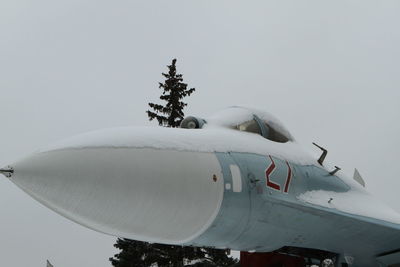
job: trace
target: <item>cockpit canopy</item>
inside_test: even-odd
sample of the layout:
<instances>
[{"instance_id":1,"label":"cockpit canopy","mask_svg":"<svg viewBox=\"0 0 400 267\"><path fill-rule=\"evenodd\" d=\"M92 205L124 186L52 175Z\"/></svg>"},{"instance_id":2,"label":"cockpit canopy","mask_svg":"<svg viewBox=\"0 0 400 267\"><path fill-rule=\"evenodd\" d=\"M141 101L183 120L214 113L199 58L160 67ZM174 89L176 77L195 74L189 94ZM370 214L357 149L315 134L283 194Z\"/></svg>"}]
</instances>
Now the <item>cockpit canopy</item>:
<instances>
[{"instance_id":1,"label":"cockpit canopy","mask_svg":"<svg viewBox=\"0 0 400 267\"><path fill-rule=\"evenodd\" d=\"M189 129L202 128L204 124L210 126L214 125L252 133L258 134L271 141L283 143L294 140L292 136L289 132L278 120L268 113L255 109L243 107L231 107L214 115L206 120L194 117L188 117L183 120L181 124L181 128L191 128Z\"/></svg>"},{"instance_id":2,"label":"cockpit canopy","mask_svg":"<svg viewBox=\"0 0 400 267\"><path fill-rule=\"evenodd\" d=\"M253 119L232 127L233 128L242 131L250 132L258 134L272 141L283 143L285 143L292 140L290 138L286 136L282 133L276 130L264 121L263 121L256 115L255 114Z\"/></svg>"}]
</instances>

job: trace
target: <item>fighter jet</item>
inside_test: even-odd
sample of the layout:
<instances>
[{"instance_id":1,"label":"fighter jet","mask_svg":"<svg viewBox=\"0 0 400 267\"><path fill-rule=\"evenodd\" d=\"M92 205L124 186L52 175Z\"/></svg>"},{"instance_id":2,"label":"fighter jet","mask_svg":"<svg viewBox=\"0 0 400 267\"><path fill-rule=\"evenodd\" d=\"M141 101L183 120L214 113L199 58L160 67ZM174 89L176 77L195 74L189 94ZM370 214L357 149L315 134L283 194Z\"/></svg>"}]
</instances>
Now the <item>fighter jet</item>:
<instances>
[{"instance_id":1,"label":"fighter jet","mask_svg":"<svg viewBox=\"0 0 400 267\"><path fill-rule=\"evenodd\" d=\"M280 255L281 263L298 262L296 266L305 266L309 259L330 258L336 266L372 267L377 266L393 266L400 263L400 215L375 198L364 189L365 184L357 171L353 180L343 175L339 168L326 167L324 161L327 151L321 147L323 152L320 158L312 156L305 152L285 127L276 119L266 112L246 107L231 107L208 118L188 117L183 120L180 128L152 127L130 127L107 129L83 134L49 146L1 170L8 179L45 206L67 218L91 229L110 235L149 242L234 249L243 252L243 257L254 266L266 266L273 261L271 255ZM260 255L265 255L263 265L254 263L260 261Z\"/></svg>"}]
</instances>

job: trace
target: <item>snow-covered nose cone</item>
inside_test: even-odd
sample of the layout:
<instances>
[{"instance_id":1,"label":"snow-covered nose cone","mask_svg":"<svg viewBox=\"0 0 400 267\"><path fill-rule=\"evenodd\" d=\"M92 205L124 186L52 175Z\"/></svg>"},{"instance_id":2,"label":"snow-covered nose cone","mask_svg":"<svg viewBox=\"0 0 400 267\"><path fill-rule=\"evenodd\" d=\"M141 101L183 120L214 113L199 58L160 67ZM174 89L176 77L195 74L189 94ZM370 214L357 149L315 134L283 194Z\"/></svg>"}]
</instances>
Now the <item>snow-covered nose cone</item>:
<instances>
[{"instance_id":1,"label":"snow-covered nose cone","mask_svg":"<svg viewBox=\"0 0 400 267\"><path fill-rule=\"evenodd\" d=\"M66 217L90 228L113 235L139 240L154 242L176 244L188 242L198 236L208 228L218 213L223 197L223 179L220 166L214 153L207 153L127 147L123 148L104 146L105 147L65 148L38 153L13 165L15 172L10 180L43 204Z\"/></svg>"}]
</instances>

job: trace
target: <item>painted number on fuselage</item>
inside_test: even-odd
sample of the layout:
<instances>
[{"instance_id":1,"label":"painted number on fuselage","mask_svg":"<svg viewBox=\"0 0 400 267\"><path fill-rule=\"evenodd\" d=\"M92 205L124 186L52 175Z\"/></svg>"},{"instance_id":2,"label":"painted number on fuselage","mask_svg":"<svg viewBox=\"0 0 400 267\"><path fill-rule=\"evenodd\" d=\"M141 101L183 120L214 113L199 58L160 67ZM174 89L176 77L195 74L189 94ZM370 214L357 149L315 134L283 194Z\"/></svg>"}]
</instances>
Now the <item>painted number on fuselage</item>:
<instances>
[{"instance_id":1,"label":"painted number on fuselage","mask_svg":"<svg viewBox=\"0 0 400 267\"><path fill-rule=\"evenodd\" d=\"M269 156L271 163L265 172L266 176L266 186L278 191L281 191L281 185L276 183L271 180L271 175L275 169L276 167L276 165L272 157L270 156ZM292 177L292 170L288 162L286 161L285 161L288 168L288 172L284 186L283 191L284 193L288 193Z\"/></svg>"}]
</instances>

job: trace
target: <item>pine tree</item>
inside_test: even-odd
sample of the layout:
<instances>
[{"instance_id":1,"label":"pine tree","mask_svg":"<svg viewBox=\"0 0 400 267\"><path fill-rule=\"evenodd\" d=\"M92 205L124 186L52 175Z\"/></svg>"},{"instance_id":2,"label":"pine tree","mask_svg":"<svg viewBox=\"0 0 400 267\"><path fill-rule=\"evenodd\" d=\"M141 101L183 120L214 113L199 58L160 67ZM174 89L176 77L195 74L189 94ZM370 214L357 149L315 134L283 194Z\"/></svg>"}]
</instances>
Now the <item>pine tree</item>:
<instances>
[{"instance_id":1,"label":"pine tree","mask_svg":"<svg viewBox=\"0 0 400 267\"><path fill-rule=\"evenodd\" d=\"M187 89L187 84L183 82L182 74L177 74L176 67L176 59L172 59L172 64L167 66L169 70L168 73L161 73L166 79L163 83L159 83L159 88L163 90L162 94L159 98L167 103L164 106L160 104L149 103L150 108L154 110L152 111L148 110L147 113L150 120L157 119L160 126L174 127L178 127L183 119L184 115L183 110L187 103L184 103L181 99L192 94L195 90L195 88Z\"/></svg>"},{"instance_id":2,"label":"pine tree","mask_svg":"<svg viewBox=\"0 0 400 267\"><path fill-rule=\"evenodd\" d=\"M210 248L199 248L187 246L183 246L156 244L126 239L119 238L114 246L122 251L109 259L114 267L148 267L152 266L165 267L215 267L234 266L239 261L229 256L229 250L222 250ZM157 119L160 126L171 127L178 127L184 116L183 108L188 105L180 100L192 94L195 90L194 88L187 89L187 84L183 82L182 74L176 74L176 59L172 59L172 64L168 66L169 72L162 74L166 79L164 83L159 83L159 88L164 90L159 99L167 102L165 106L158 104L149 103L149 105L154 111L147 111L150 120Z\"/></svg>"},{"instance_id":3,"label":"pine tree","mask_svg":"<svg viewBox=\"0 0 400 267\"><path fill-rule=\"evenodd\" d=\"M224 250L209 248L201 248L186 246L156 244L126 239L118 239L114 246L122 251L109 259L114 267L148 267L152 266L165 267L224 267L235 266L238 262L237 260L229 256L229 250Z\"/></svg>"}]
</instances>

